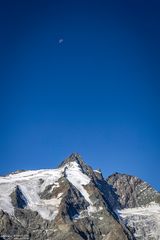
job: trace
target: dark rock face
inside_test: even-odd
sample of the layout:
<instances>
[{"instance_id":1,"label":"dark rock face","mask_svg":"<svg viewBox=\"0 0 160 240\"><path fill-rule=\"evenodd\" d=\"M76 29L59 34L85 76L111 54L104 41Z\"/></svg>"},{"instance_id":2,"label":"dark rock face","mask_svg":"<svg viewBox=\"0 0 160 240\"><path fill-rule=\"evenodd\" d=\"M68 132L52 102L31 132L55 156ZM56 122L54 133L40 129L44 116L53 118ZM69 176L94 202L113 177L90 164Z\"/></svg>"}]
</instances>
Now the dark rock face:
<instances>
[{"instance_id":1,"label":"dark rock face","mask_svg":"<svg viewBox=\"0 0 160 240\"><path fill-rule=\"evenodd\" d=\"M0 210L0 239L11 240L54 240L129 240L136 239L133 233L133 229L129 225L125 225L123 221L119 218L114 210L130 206L139 206L140 202L138 195L142 192L142 187L137 191L139 184L143 186L142 181L130 176L114 175L105 180L100 171L94 171L91 167L84 163L79 154L73 154L63 162L56 171L52 171L22 172L12 175L8 178L0 178L0 209L5 205L3 197L1 201L1 190L6 189L9 193L11 188L11 194L6 196L11 200L7 203L10 209L12 206L14 210L7 213L7 208ZM154 190L149 190L149 199L154 195L159 202L159 197ZM143 190L149 189L147 184ZM36 195L32 190L37 191ZM10 180L11 184L7 187Z\"/></svg>"},{"instance_id":2,"label":"dark rock face","mask_svg":"<svg viewBox=\"0 0 160 240\"><path fill-rule=\"evenodd\" d=\"M108 177L107 182L110 186L112 189L114 193L116 193L118 201L120 204L120 206L116 206L116 208L120 207L121 208L131 208L143 206L148 204L153 201L157 201L158 202L160 198L160 194L147 183L138 178L134 176L130 176L130 175L116 173Z\"/></svg>"},{"instance_id":3,"label":"dark rock face","mask_svg":"<svg viewBox=\"0 0 160 240\"><path fill-rule=\"evenodd\" d=\"M11 217L6 213L1 210L0 213L0 237L3 239L14 239L14 237L15 235L26 236L28 237L28 234L26 230L16 219Z\"/></svg>"},{"instance_id":4,"label":"dark rock face","mask_svg":"<svg viewBox=\"0 0 160 240\"><path fill-rule=\"evenodd\" d=\"M16 186L16 189L12 192L11 196L12 204L15 208L20 208L24 209L27 205L27 201L21 190L19 186Z\"/></svg>"},{"instance_id":5,"label":"dark rock face","mask_svg":"<svg viewBox=\"0 0 160 240\"><path fill-rule=\"evenodd\" d=\"M155 196L155 202L159 204L160 204L160 193L157 194L159 195Z\"/></svg>"},{"instance_id":6,"label":"dark rock face","mask_svg":"<svg viewBox=\"0 0 160 240\"><path fill-rule=\"evenodd\" d=\"M114 209L121 209L118 211L121 220L122 220L135 237L136 239L141 240L160 240L160 204L160 193L154 189L148 184L137 177L131 176L124 174L120 174L116 173L107 178L107 182L113 190L116 195L118 200L118 204L114 206Z\"/></svg>"}]
</instances>

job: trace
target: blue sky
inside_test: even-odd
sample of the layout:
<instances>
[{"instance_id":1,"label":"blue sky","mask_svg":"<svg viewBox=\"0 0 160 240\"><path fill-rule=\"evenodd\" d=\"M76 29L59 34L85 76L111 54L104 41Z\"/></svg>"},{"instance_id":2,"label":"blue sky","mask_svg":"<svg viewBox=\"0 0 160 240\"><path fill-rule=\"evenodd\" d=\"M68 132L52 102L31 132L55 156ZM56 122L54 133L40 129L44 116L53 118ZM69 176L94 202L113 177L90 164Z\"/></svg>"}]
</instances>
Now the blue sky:
<instances>
[{"instance_id":1,"label":"blue sky","mask_svg":"<svg viewBox=\"0 0 160 240\"><path fill-rule=\"evenodd\" d=\"M101 168L105 176L117 172L132 174L140 177L159 189L160 177L159 173L160 165L160 69L160 17L159 13L160 7L159 1L110 1L106 0L88 1L43 0L37 1L26 0L22 1L18 0L12 1L7 0L0 3L0 29L1 33L0 44L0 60L1 64L0 93L0 174L4 174L17 169L32 169L56 167L62 160L73 152L79 152L87 162L95 168ZM60 38L64 41L59 43Z\"/></svg>"}]
</instances>

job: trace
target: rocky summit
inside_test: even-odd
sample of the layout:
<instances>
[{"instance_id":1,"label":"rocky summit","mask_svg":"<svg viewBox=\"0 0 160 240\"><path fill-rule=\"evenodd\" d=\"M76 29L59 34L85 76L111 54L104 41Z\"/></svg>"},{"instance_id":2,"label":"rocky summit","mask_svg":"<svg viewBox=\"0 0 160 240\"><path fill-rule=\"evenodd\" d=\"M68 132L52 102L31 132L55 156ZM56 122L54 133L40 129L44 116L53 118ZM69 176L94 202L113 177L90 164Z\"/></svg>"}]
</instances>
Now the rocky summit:
<instances>
[{"instance_id":1,"label":"rocky summit","mask_svg":"<svg viewBox=\"0 0 160 240\"><path fill-rule=\"evenodd\" d=\"M61 163L57 169L51 169L32 171L17 171L6 176L0 178L0 239L3 240L95 240L130 240L134 239L143 240L156 240L160 239L160 194L148 184L137 177L116 173L105 179L100 170L94 170L84 162L79 154L73 154Z\"/></svg>"}]
</instances>

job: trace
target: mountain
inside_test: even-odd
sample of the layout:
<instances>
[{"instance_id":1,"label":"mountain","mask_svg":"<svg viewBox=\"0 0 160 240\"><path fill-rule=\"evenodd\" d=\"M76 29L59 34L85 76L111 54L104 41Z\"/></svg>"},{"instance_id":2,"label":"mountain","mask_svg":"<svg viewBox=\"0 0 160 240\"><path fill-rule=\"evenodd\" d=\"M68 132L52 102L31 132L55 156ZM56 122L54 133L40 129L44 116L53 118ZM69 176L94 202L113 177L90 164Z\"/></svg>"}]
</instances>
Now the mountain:
<instances>
[{"instance_id":1,"label":"mountain","mask_svg":"<svg viewBox=\"0 0 160 240\"><path fill-rule=\"evenodd\" d=\"M6 176L0 178L0 239L3 240L63 240L116 240L153 239L157 240L160 239L160 194L145 182L135 177L123 174L114 174L105 179L100 170L94 170L84 162L79 154L73 154L62 162L57 169L51 169L32 171L17 171Z\"/></svg>"},{"instance_id":2,"label":"mountain","mask_svg":"<svg viewBox=\"0 0 160 240\"><path fill-rule=\"evenodd\" d=\"M108 177L107 182L115 191L118 197L117 201L119 206L114 208L114 209L127 227L129 228L134 235L136 239L151 240L156 240L160 239L160 193L153 189L149 184L134 176L128 176L130 175L116 173Z\"/></svg>"}]
</instances>

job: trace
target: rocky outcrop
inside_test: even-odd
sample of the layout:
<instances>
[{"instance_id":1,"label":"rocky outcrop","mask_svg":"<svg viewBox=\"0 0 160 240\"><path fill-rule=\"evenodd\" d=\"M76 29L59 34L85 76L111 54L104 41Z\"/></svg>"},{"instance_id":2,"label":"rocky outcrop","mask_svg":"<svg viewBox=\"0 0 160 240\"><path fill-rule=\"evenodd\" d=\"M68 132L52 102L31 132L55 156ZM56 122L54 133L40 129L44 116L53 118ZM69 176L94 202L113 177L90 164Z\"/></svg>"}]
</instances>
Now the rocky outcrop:
<instances>
[{"instance_id":1,"label":"rocky outcrop","mask_svg":"<svg viewBox=\"0 0 160 240\"><path fill-rule=\"evenodd\" d=\"M114 209L116 210L117 214L122 221L130 230L137 240L156 240L160 239L160 193L158 192L147 183L136 177L124 174L116 173L108 177L107 182L113 190L116 195L117 195L118 205L114 205Z\"/></svg>"},{"instance_id":2,"label":"rocky outcrop","mask_svg":"<svg viewBox=\"0 0 160 240\"><path fill-rule=\"evenodd\" d=\"M138 185L143 183L139 180L132 180L128 176L114 175L106 181L103 177L101 171L95 171L83 161L79 154L73 154L61 163L57 169L19 172L0 178L0 212L0 236L2 239L15 240L19 239L42 240L119 240L135 239L133 228L126 224L123 220L117 213L117 209L121 209L125 207L136 206L140 201L135 199L139 194ZM160 201L154 191L151 191L149 196L156 195L157 201ZM136 194L132 193L136 190Z\"/></svg>"},{"instance_id":3,"label":"rocky outcrop","mask_svg":"<svg viewBox=\"0 0 160 240\"><path fill-rule=\"evenodd\" d=\"M15 190L14 190L10 196L11 197L12 205L16 208L24 209L27 205L27 201L21 190L19 186L16 186Z\"/></svg>"},{"instance_id":4,"label":"rocky outcrop","mask_svg":"<svg viewBox=\"0 0 160 240\"><path fill-rule=\"evenodd\" d=\"M23 236L29 236L26 230L23 226L16 218L17 217L12 217L4 211L0 210L0 235L1 239L14 239L14 237Z\"/></svg>"},{"instance_id":5,"label":"rocky outcrop","mask_svg":"<svg viewBox=\"0 0 160 240\"><path fill-rule=\"evenodd\" d=\"M119 204L120 205L115 207L118 208L131 208L143 206L148 204L153 201L154 201L158 202L160 198L160 194L153 188L150 185L139 178L134 176L132 176L125 174L115 173L107 178L107 182L110 186L115 194L117 195L117 199Z\"/></svg>"}]
</instances>

